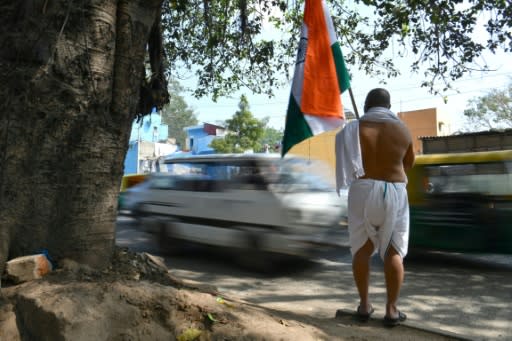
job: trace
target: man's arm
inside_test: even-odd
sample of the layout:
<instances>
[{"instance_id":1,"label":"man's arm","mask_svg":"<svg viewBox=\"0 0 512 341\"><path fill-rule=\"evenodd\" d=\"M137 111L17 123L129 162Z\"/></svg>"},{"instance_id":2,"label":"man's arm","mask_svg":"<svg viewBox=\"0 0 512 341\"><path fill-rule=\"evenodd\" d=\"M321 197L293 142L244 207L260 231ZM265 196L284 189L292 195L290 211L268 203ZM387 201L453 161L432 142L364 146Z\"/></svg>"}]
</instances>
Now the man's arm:
<instances>
[{"instance_id":1,"label":"man's arm","mask_svg":"<svg viewBox=\"0 0 512 341\"><path fill-rule=\"evenodd\" d=\"M412 143L410 143L405 155L403 161L404 170L406 171L412 168L414 164L415 159L415 155L413 150L413 146Z\"/></svg>"}]
</instances>

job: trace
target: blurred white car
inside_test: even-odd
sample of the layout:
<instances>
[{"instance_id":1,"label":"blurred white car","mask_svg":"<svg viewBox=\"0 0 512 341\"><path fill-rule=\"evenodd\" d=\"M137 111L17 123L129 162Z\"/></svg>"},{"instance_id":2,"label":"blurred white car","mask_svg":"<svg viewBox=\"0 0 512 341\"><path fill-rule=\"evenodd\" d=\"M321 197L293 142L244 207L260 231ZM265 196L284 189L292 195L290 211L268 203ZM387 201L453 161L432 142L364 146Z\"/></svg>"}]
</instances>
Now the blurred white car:
<instances>
[{"instance_id":1,"label":"blurred white car","mask_svg":"<svg viewBox=\"0 0 512 341\"><path fill-rule=\"evenodd\" d=\"M337 195L334 189L322 176L311 171L314 167L312 161L294 157L282 159L279 155L265 154L238 154L220 155L216 154L175 158L166 160L167 172L149 174L144 182L127 190L124 197L124 206L137 216L143 228L158 235L161 246L170 251L176 251L184 241L249 252L253 255L257 253L288 255L309 258L318 248L320 244L330 244L330 234L346 216L346 197Z\"/></svg>"},{"instance_id":2,"label":"blurred white car","mask_svg":"<svg viewBox=\"0 0 512 341\"><path fill-rule=\"evenodd\" d=\"M153 177L148 175L143 181L126 189L126 190L120 193L121 198L119 201L119 211L122 213L133 214L139 203L141 197L141 193L143 193L149 189L153 180Z\"/></svg>"}]
</instances>

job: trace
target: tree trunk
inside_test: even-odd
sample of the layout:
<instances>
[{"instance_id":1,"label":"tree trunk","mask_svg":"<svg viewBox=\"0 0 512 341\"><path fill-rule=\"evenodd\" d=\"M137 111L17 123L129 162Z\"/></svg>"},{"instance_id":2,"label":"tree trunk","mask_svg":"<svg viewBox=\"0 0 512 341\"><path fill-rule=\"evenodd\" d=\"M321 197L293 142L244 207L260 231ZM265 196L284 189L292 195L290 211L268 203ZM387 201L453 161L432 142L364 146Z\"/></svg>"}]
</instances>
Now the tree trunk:
<instances>
[{"instance_id":1,"label":"tree trunk","mask_svg":"<svg viewBox=\"0 0 512 341\"><path fill-rule=\"evenodd\" d=\"M1 0L0 6L0 100L0 274L7 259L47 249L54 259L70 258L100 269L110 262L115 240L115 223L117 212L117 200L131 125L136 112L144 68L144 58L151 28L160 15L161 0L23 0L13 1Z\"/></svg>"}]
</instances>

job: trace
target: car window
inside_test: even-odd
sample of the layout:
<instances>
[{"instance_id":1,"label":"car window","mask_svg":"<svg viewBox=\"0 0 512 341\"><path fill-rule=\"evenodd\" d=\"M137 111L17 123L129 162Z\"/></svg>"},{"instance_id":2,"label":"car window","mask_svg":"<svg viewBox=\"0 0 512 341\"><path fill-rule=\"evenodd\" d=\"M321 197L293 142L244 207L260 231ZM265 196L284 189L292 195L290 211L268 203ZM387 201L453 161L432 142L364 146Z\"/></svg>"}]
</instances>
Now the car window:
<instances>
[{"instance_id":1,"label":"car window","mask_svg":"<svg viewBox=\"0 0 512 341\"><path fill-rule=\"evenodd\" d=\"M269 158L239 159L235 157L192 161L187 160L170 162L167 166L168 173L180 177L173 188L180 190L218 191L230 189L272 190L278 192L309 191L331 191L335 188L326 181L327 177L316 174L312 170L321 170L323 166L314 161L296 158L291 159Z\"/></svg>"},{"instance_id":2,"label":"car window","mask_svg":"<svg viewBox=\"0 0 512 341\"><path fill-rule=\"evenodd\" d=\"M169 176L154 176L149 180L150 182L150 187L154 189L172 189L175 185L175 180L173 177Z\"/></svg>"}]
</instances>

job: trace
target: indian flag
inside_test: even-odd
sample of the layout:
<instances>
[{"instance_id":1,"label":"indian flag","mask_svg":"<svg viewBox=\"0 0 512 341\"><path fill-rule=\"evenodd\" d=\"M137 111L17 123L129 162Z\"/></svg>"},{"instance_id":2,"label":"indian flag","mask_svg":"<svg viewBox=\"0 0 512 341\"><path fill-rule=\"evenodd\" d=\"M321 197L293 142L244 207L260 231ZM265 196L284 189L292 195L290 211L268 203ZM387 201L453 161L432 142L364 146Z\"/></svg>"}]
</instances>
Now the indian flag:
<instances>
[{"instance_id":1,"label":"indian flag","mask_svg":"<svg viewBox=\"0 0 512 341\"><path fill-rule=\"evenodd\" d=\"M296 144L308 138L326 131L337 129L344 123L344 117L341 99L341 93L350 87L349 77L329 12L324 0L306 0L305 5L304 16L291 93L287 113L281 153L282 157Z\"/></svg>"}]
</instances>

